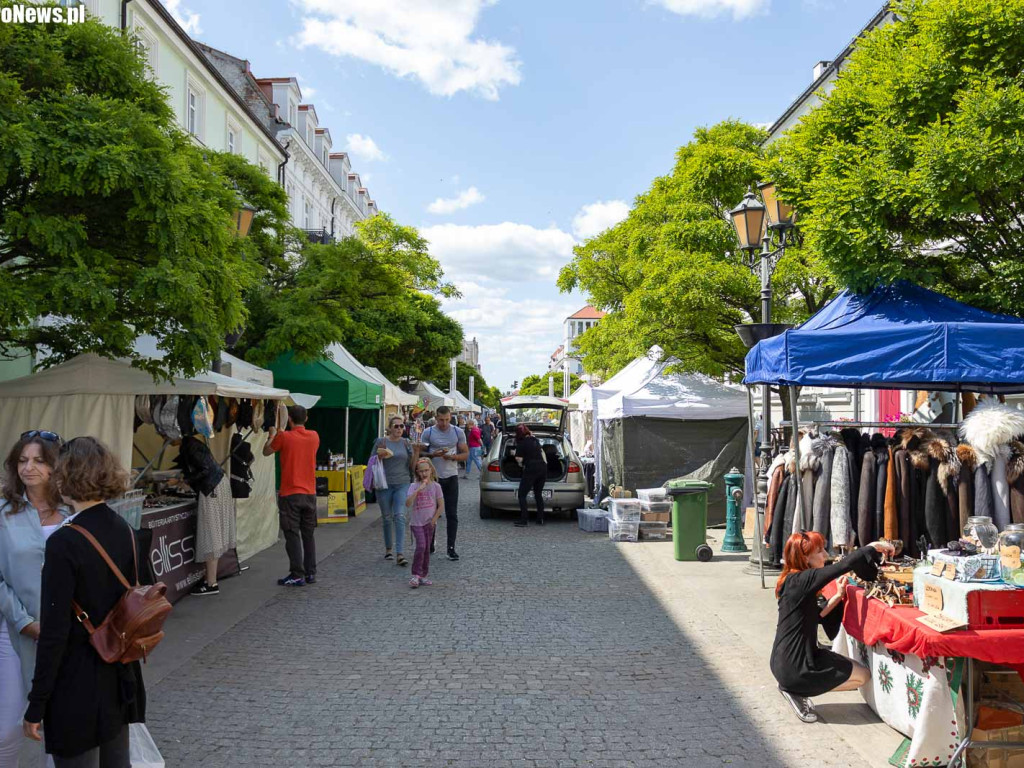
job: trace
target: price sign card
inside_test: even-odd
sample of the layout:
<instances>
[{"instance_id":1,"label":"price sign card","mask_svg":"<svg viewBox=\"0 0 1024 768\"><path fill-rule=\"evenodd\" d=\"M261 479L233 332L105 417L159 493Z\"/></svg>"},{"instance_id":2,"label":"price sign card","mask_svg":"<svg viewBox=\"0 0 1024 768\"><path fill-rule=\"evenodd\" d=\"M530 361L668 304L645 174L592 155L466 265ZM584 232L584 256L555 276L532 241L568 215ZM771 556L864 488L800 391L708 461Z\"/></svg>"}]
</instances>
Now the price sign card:
<instances>
[{"instance_id":1,"label":"price sign card","mask_svg":"<svg viewBox=\"0 0 1024 768\"><path fill-rule=\"evenodd\" d=\"M954 630L964 628L966 624L942 613L934 613L918 617L916 621L938 632L943 633Z\"/></svg>"},{"instance_id":2,"label":"price sign card","mask_svg":"<svg viewBox=\"0 0 1024 768\"><path fill-rule=\"evenodd\" d=\"M931 584L925 584L923 599L921 603L920 609L925 612L931 614L941 613L943 606L943 595L941 587Z\"/></svg>"},{"instance_id":3,"label":"price sign card","mask_svg":"<svg viewBox=\"0 0 1024 768\"><path fill-rule=\"evenodd\" d=\"M936 561L932 566L930 570L931 575L936 576L941 576L943 573L945 567L945 563L941 561Z\"/></svg>"},{"instance_id":4,"label":"price sign card","mask_svg":"<svg viewBox=\"0 0 1024 768\"><path fill-rule=\"evenodd\" d=\"M956 566L951 563L945 564L942 576L946 579L952 581L956 580Z\"/></svg>"}]
</instances>

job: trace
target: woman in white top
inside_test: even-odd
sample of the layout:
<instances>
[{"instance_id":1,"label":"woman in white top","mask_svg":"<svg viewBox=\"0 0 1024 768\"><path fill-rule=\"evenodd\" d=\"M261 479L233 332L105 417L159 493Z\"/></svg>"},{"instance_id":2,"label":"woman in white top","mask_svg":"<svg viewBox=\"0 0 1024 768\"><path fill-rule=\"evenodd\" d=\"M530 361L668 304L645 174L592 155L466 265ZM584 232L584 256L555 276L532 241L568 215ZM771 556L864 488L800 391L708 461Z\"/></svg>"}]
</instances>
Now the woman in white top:
<instances>
[{"instance_id":1,"label":"woman in white top","mask_svg":"<svg viewBox=\"0 0 1024 768\"><path fill-rule=\"evenodd\" d=\"M69 510L61 504L59 495L51 479L62 440L55 433L43 430L32 430L23 434L11 450L4 464L3 495L0 511L0 768L17 768L19 753L24 743L22 724L35 663L35 642L39 635L41 576L46 540L63 522ZM46 755L37 743L39 765L45 765Z\"/></svg>"}]
</instances>

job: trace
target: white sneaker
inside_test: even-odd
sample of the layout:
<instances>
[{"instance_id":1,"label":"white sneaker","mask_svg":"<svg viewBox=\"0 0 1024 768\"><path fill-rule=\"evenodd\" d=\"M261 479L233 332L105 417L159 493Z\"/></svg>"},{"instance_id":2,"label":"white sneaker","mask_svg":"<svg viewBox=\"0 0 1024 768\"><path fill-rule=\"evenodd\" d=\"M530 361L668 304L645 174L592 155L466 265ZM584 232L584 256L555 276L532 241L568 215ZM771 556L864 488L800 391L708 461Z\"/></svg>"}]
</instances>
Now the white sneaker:
<instances>
[{"instance_id":1,"label":"white sneaker","mask_svg":"<svg viewBox=\"0 0 1024 768\"><path fill-rule=\"evenodd\" d=\"M413 576L409 582L409 586L414 589L419 587L420 583L419 577Z\"/></svg>"}]
</instances>

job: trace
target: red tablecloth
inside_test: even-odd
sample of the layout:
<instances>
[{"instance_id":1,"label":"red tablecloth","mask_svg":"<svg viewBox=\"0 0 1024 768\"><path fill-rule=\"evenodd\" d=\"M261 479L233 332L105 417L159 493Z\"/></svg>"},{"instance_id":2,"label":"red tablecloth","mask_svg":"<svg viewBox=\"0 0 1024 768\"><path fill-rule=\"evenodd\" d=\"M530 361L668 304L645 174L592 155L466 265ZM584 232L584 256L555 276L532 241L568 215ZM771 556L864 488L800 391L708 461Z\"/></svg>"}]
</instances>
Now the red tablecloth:
<instances>
[{"instance_id":1,"label":"red tablecloth","mask_svg":"<svg viewBox=\"0 0 1024 768\"><path fill-rule=\"evenodd\" d=\"M1024 629L1004 629L979 631L965 630L940 633L917 622L916 618L925 614L915 608L908 606L889 607L879 600L866 598L863 588L849 585L847 591L843 625L850 635L870 646L882 641L888 649L921 657L967 657L1016 668L1020 673L1024 667Z\"/></svg>"}]
</instances>

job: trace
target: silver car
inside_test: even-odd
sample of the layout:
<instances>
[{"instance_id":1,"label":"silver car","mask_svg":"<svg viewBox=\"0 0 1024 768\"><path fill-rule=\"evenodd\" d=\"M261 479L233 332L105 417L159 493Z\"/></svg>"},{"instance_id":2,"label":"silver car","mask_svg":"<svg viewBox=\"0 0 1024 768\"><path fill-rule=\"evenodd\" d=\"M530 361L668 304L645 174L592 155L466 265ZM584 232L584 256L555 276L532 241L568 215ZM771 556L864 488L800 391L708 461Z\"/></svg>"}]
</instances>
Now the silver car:
<instances>
[{"instance_id":1,"label":"silver car","mask_svg":"<svg viewBox=\"0 0 1024 768\"><path fill-rule=\"evenodd\" d=\"M571 518L575 518L577 509L583 506L586 486L581 463L566 435L569 405L565 400L544 396L514 396L501 402L502 432L493 442L484 462L485 466L480 483L480 518L491 518L497 510L519 511L518 488L523 469L514 458L515 428L524 423L540 442L548 464L548 476L542 493L546 512L566 511ZM528 498L529 509L536 510L536 505L532 492Z\"/></svg>"}]
</instances>

